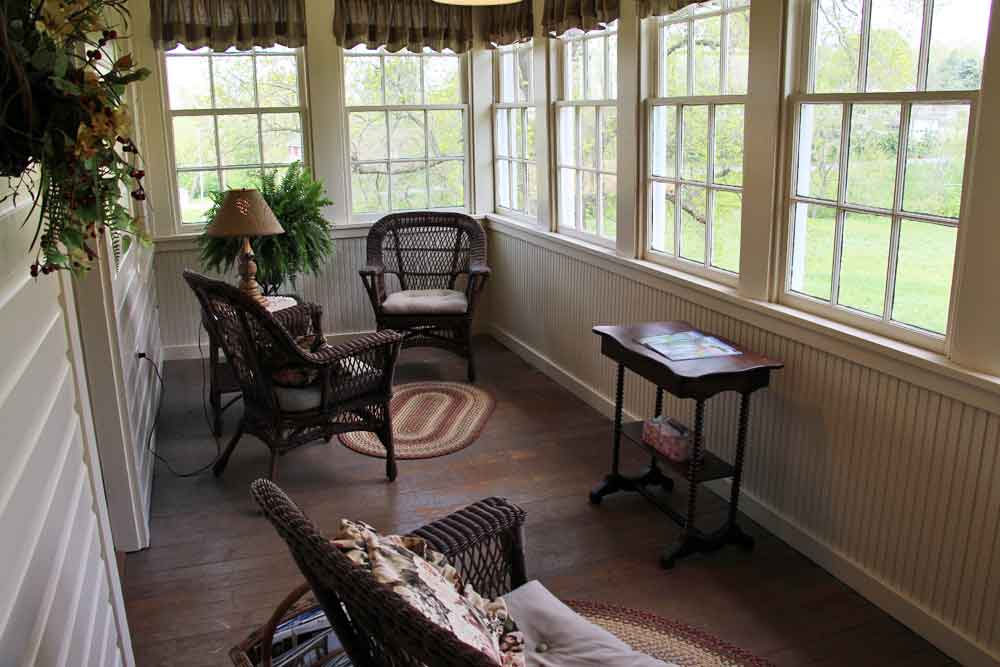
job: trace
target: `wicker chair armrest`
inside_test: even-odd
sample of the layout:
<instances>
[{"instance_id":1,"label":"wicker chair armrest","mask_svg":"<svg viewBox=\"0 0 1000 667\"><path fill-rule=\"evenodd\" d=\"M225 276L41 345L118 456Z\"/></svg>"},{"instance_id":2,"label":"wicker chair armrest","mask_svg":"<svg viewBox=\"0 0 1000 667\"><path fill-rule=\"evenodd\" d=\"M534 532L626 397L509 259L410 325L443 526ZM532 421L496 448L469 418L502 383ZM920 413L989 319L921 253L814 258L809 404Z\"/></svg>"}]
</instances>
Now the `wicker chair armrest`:
<instances>
[{"instance_id":1,"label":"wicker chair armrest","mask_svg":"<svg viewBox=\"0 0 1000 667\"><path fill-rule=\"evenodd\" d=\"M278 322L294 337L299 337L321 332L315 329L316 323L320 320L322 313L322 307L316 304L302 302L294 306L277 311L272 313L272 317Z\"/></svg>"},{"instance_id":2,"label":"wicker chair armrest","mask_svg":"<svg viewBox=\"0 0 1000 667\"><path fill-rule=\"evenodd\" d=\"M377 265L373 264L369 264L359 269L359 274L364 275L380 275L384 274L385 270L384 265L379 264Z\"/></svg>"},{"instance_id":3,"label":"wicker chair armrest","mask_svg":"<svg viewBox=\"0 0 1000 667\"><path fill-rule=\"evenodd\" d=\"M313 366L326 367L344 359L356 356L370 350L383 347L391 347L399 345L403 339L403 335L391 330L384 330L359 337L338 345L326 345L314 351L299 350L302 361Z\"/></svg>"},{"instance_id":4,"label":"wicker chair armrest","mask_svg":"<svg viewBox=\"0 0 1000 667\"><path fill-rule=\"evenodd\" d=\"M491 274L491 270L489 266L484 263L475 262L471 264L469 268L469 275L483 275L488 276Z\"/></svg>"},{"instance_id":5,"label":"wicker chair armrest","mask_svg":"<svg viewBox=\"0 0 1000 667\"><path fill-rule=\"evenodd\" d=\"M489 497L413 531L413 535L423 538L434 549L445 555L467 583L471 584L479 594L491 597L502 595L526 582L522 535L525 513L523 509L503 498Z\"/></svg>"}]
</instances>

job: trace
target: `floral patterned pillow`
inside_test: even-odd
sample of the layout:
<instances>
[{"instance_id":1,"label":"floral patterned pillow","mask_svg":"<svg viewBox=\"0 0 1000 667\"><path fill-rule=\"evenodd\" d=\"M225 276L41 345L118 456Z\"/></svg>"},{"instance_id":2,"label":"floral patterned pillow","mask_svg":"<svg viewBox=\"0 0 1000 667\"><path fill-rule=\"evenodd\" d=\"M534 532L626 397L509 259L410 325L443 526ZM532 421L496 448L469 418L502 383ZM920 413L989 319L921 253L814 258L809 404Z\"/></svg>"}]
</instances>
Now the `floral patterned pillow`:
<instances>
[{"instance_id":1,"label":"floral patterned pillow","mask_svg":"<svg viewBox=\"0 0 1000 667\"><path fill-rule=\"evenodd\" d=\"M469 585L463 585L457 572L440 553L431 549L423 539L411 536L381 535L367 524L343 519L332 543L359 566L369 570L378 581L387 585L418 612L462 641L489 656L504 667L524 667L523 641L509 620L506 604L503 599L485 600Z\"/></svg>"}]
</instances>

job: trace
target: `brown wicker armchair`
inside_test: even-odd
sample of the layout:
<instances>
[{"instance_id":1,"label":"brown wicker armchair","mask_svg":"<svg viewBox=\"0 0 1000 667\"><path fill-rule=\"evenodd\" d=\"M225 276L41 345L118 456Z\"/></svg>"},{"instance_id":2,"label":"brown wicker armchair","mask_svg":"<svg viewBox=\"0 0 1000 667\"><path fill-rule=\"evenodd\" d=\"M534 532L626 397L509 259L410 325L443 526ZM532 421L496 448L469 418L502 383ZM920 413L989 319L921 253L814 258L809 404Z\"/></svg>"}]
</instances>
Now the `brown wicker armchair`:
<instances>
[{"instance_id":1,"label":"brown wicker armchair","mask_svg":"<svg viewBox=\"0 0 1000 667\"><path fill-rule=\"evenodd\" d=\"M461 641L414 610L395 593L358 567L330 543L278 486L261 478L252 484L252 495L289 547L298 565L355 667L379 667L399 665L427 665L437 667L496 667L492 659ZM488 498L416 530L413 534L425 539L432 548L444 554L459 571L463 581L472 585L478 593L490 598L505 594L526 581L521 531L526 516L522 509L501 498Z\"/></svg>"},{"instance_id":2,"label":"brown wicker armchair","mask_svg":"<svg viewBox=\"0 0 1000 667\"><path fill-rule=\"evenodd\" d=\"M275 476L278 457L299 446L320 440L329 440L334 434L359 430L375 432L387 450L386 475L393 481L397 473L389 408L394 370L402 335L388 329L335 346L327 345L322 335L322 308L313 304L303 304L272 314L232 285L185 270L184 276L202 306L202 319L213 339L219 341L241 390L245 412L235 434L212 470L220 476L243 433L255 435L271 449L269 476ZM275 382L278 372L295 377L294 386L281 386Z\"/></svg>"},{"instance_id":3,"label":"brown wicker armchair","mask_svg":"<svg viewBox=\"0 0 1000 667\"><path fill-rule=\"evenodd\" d=\"M479 296L490 274L487 264L487 241L482 227L466 214L445 212L406 212L385 216L370 229L367 239L367 265L359 272L371 302L379 329L393 329L405 332L404 346L437 346L451 351L468 360L468 379L475 382L475 368L471 337L471 326ZM390 291L386 286L386 275L395 276Z\"/></svg>"}]
</instances>

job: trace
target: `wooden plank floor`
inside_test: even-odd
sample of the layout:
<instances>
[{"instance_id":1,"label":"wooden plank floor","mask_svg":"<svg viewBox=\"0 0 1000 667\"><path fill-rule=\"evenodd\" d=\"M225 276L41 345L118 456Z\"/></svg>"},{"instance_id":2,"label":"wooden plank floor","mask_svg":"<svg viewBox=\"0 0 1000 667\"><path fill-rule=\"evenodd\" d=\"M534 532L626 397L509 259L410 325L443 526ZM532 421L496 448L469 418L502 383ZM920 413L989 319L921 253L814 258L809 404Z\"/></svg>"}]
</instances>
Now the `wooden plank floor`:
<instances>
[{"instance_id":1,"label":"wooden plank floor","mask_svg":"<svg viewBox=\"0 0 1000 667\"><path fill-rule=\"evenodd\" d=\"M733 549L684 561L670 573L657 567L657 554L679 531L640 497L619 494L592 508L586 494L609 467L611 422L491 339L479 339L479 385L494 392L498 406L479 440L464 451L438 459L400 462L397 482L387 483L382 461L364 457L335 444L302 448L281 459L277 480L324 530L332 530L341 516L360 519L388 532L406 531L487 495L502 495L527 509L526 535L529 576L539 579L560 597L604 601L652 611L702 628L782 665L951 666L954 662L798 553L745 518L743 523L758 540L752 555ZM179 479L158 462L152 504L152 547L126 557L123 583L138 665L226 665L228 649L265 620L274 605L301 580L290 556L265 520L255 512L248 492L249 482L267 472L267 449L249 436L239 445L223 478L215 479L210 473ZM183 472L211 462L216 448L203 416L201 365L194 360L166 364L167 390L158 430L159 453ZM436 350L404 350L397 373L398 383L419 379L465 379L460 361ZM705 491L706 523L722 519L722 502ZM232 433L240 405L228 413L225 438ZM626 448L625 464L638 468L644 461ZM675 504L687 497L683 487L673 494Z\"/></svg>"}]
</instances>

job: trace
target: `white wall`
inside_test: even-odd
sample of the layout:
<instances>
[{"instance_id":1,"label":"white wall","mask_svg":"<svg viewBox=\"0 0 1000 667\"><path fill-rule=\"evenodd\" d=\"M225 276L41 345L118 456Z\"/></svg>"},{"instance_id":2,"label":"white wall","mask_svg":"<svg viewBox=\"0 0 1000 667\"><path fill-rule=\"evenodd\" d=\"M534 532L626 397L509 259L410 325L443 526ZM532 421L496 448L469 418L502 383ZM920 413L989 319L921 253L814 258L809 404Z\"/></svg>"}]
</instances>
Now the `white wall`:
<instances>
[{"instance_id":1,"label":"white wall","mask_svg":"<svg viewBox=\"0 0 1000 667\"><path fill-rule=\"evenodd\" d=\"M34 280L28 277L30 226L19 227L27 208L0 213L0 341L0 447L5 459L0 471L0 557L4 570L0 583L0 665L92 665L99 667L134 664L116 566L82 367L74 301L67 276L50 276Z\"/></svg>"}]
</instances>

